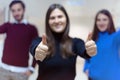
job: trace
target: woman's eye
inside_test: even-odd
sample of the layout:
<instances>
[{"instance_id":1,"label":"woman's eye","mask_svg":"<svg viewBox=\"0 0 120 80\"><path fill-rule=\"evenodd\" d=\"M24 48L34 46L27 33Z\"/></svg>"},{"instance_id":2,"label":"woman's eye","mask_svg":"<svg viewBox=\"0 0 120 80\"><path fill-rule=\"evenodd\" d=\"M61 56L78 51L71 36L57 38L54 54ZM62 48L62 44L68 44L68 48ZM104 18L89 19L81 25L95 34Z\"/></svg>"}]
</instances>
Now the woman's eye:
<instances>
[{"instance_id":1,"label":"woman's eye","mask_svg":"<svg viewBox=\"0 0 120 80\"><path fill-rule=\"evenodd\" d=\"M55 19L55 17L50 17L51 20Z\"/></svg>"},{"instance_id":2,"label":"woman's eye","mask_svg":"<svg viewBox=\"0 0 120 80\"><path fill-rule=\"evenodd\" d=\"M97 19L97 21L100 21L100 19Z\"/></svg>"},{"instance_id":3,"label":"woman's eye","mask_svg":"<svg viewBox=\"0 0 120 80\"><path fill-rule=\"evenodd\" d=\"M59 15L58 18L62 18L62 15Z\"/></svg>"},{"instance_id":4,"label":"woman's eye","mask_svg":"<svg viewBox=\"0 0 120 80\"><path fill-rule=\"evenodd\" d=\"M103 19L103 21L107 21L107 19Z\"/></svg>"}]
</instances>

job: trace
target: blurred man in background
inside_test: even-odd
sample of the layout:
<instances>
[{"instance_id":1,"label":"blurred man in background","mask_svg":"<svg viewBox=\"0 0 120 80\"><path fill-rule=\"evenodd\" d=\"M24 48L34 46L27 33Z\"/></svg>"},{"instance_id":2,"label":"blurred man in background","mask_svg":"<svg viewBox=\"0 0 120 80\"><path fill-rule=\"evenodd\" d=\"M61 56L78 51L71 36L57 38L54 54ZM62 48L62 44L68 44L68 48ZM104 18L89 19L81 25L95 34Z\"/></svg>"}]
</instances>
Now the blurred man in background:
<instances>
[{"instance_id":1,"label":"blurred man in background","mask_svg":"<svg viewBox=\"0 0 120 80\"><path fill-rule=\"evenodd\" d=\"M17 0L15 0L10 3L9 7L14 19L15 19L15 22L11 23L9 22L5 23L2 25L0 25L0 33L3 34L1 33L6 33L6 37L4 45L2 61L2 64L0 68L0 80L28 80L28 78L32 73L34 70L34 68L33 68L35 65L35 59L33 62L32 66L29 66L28 62L29 60L29 47L33 39L38 36L38 33L36 27L32 25L27 22L28 21L24 19L25 8L25 4L21 1Z\"/></svg>"}]
</instances>

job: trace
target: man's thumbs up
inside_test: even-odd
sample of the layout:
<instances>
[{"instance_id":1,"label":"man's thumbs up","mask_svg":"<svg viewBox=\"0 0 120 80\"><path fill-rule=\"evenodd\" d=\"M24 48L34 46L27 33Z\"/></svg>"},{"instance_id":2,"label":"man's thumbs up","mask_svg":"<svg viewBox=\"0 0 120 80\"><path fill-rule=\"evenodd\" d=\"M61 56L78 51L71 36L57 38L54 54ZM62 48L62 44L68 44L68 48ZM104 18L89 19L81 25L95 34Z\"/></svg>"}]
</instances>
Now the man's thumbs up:
<instances>
[{"instance_id":1,"label":"man's thumbs up","mask_svg":"<svg viewBox=\"0 0 120 80\"><path fill-rule=\"evenodd\" d=\"M46 57L48 55L48 51L47 40L46 35L42 35L42 40L38 46L37 47L35 51L35 59L38 60L43 61Z\"/></svg>"},{"instance_id":2,"label":"man's thumbs up","mask_svg":"<svg viewBox=\"0 0 120 80\"><path fill-rule=\"evenodd\" d=\"M87 40L87 42L85 44L86 49L87 53L89 56L93 56L96 55L97 51L97 47L95 43L92 39L92 33L89 33Z\"/></svg>"}]
</instances>

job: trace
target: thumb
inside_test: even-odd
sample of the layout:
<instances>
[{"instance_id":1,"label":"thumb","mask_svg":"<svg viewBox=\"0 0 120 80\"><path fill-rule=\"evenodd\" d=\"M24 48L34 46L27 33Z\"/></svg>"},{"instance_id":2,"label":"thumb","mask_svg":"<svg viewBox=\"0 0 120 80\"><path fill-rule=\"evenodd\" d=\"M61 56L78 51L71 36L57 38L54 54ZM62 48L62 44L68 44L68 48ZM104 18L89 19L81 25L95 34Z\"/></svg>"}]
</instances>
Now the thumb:
<instances>
[{"instance_id":1,"label":"thumb","mask_svg":"<svg viewBox=\"0 0 120 80\"><path fill-rule=\"evenodd\" d=\"M91 32L88 34L87 41L92 40L92 32Z\"/></svg>"},{"instance_id":2,"label":"thumb","mask_svg":"<svg viewBox=\"0 0 120 80\"><path fill-rule=\"evenodd\" d=\"M47 43L46 35L44 33L42 36L42 43L46 45Z\"/></svg>"}]
</instances>

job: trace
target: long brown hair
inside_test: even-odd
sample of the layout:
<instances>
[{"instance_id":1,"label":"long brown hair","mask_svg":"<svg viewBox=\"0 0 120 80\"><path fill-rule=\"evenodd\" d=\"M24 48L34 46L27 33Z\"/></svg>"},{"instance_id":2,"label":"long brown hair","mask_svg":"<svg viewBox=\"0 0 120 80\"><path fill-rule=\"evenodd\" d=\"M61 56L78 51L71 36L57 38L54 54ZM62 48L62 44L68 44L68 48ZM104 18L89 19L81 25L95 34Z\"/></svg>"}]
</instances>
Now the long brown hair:
<instances>
[{"instance_id":1,"label":"long brown hair","mask_svg":"<svg viewBox=\"0 0 120 80\"><path fill-rule=\"evenodd\" d=\"M49 20L51 12L57 8L58 9L59 9L65 14L66 18L66 24L67 22L66 27L62 35L62 40L60 42L60 48L62 55L63 58L65 58L71 55L72 53L72 41L68 34L69 34L69 31L70 23L68 15L65 9L62 5L58 4L52 4L49 8L46 15L46 24L45 22L46 26L46 32L48 44L49 50L50 55L48 56L53 56L55 52L56 47L55 44L55 38L53 34L51 28L50 30Z\"/></svg>"},{"instance_id":2,"label":"long brown hair","mask_svg":"<svg viewBox=\"0 0 120 80\"><path fill-rule=\"evenodd\" d=\"M93 34L92 38L95 42L97 40L99 36L98 35L99 31L100 32L98 28L96 22L97 24L97 19L99 14L103 14L107 16L109 19L109 23L108 27L106 31L110 34L113 34L111 33L115 32L115 28L114 24L111 13L107 10L105 9L103 9L99 11L96 15L94 24L94 28L92 34Z\"/></svg>"}]
</instances>

